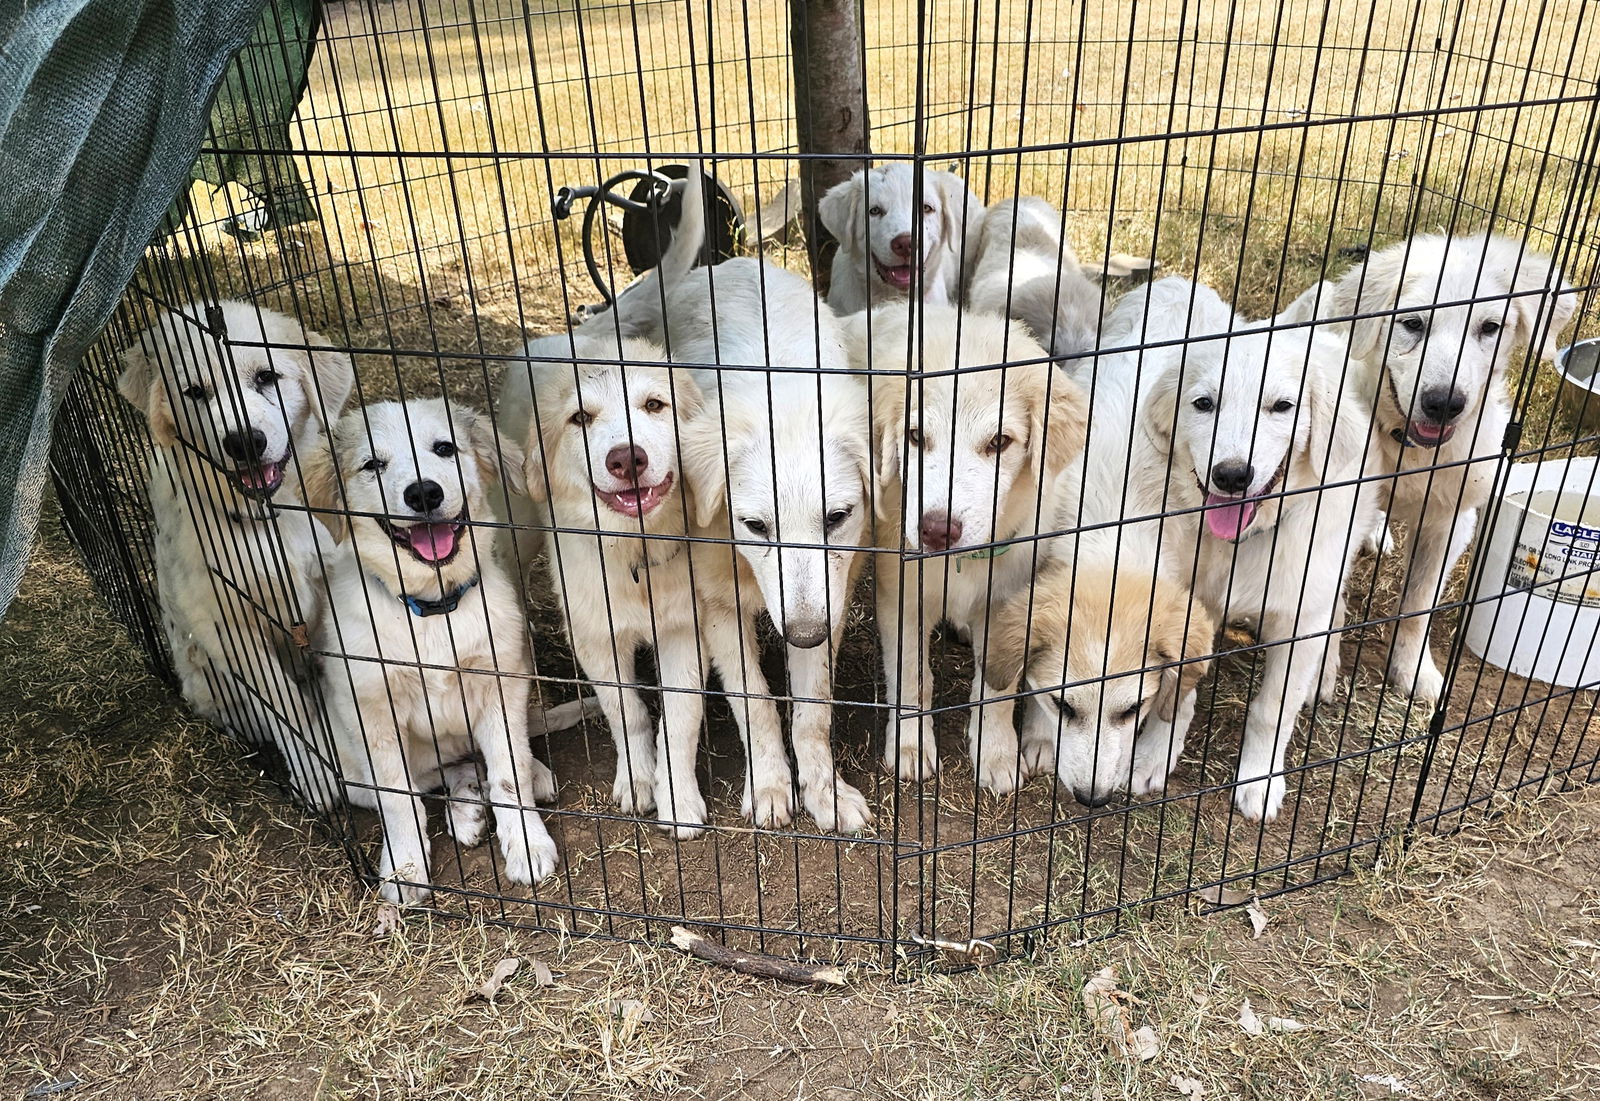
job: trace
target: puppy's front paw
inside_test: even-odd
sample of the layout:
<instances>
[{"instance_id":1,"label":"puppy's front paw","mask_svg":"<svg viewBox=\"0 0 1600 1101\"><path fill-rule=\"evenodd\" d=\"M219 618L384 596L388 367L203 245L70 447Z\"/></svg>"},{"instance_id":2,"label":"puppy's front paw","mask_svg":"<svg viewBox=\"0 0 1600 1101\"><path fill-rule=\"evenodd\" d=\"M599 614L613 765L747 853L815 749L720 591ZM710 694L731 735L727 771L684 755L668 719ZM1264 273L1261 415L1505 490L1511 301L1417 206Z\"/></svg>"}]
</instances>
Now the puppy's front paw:
<instances>
[{"instance_id":1,"label":"puppy's front paw","mask_svg":"<svg viewBox=\"0 0 1600 1101\"><path fill-rule=\"evenodd\" d=\"M1056 758L1054 741L1048 738L1031 737L1025 732L1022 738L1019 752L1024 779L1047 774L1054 771Z\"/></svg>"},{"instance_id":2,"label":"puppy's front paw","mask_svg":"<svg viewBox=\"0 0 1600 1101\"><path fill-rule=\"evenodd\" d=\"M885 768L893 773L899 780L912 783L920 783L932 778L937 769L937 751L934 739L926 728L928 719L891 719L888 724L884 757Z\"/></svg>"},{"instance_id":3,"label":"puppy's front paw","mask_svg":"<svg viewBox=\"0 0 1600 1101\"><path fill-rule=\"evenodd\" d=\"M1390 662L1389 675L1390 682L1413 698L1430 704L1438 701L1444 690L1444 678L1429 652L1424 650L1419 657L1408 660L1398 655Z\"/></svg>"},{"instance_id":4,"label":"puppy's front paw","mask_svg":"<svg viewBox=\"0 0 1600 1101\"><path fill-rule=\"evenodd\" d=\"M1142 739L1136 743L1130 783L1130 794L1135 797L1161 794L1165 789L1169 776L1176 763L1176 759L1169 760L1169 746L1163 739L1158 746L1147 740Z\"/></svg>"},{"instance_id":5,"label":"puppy's front paw","mask_svg":"<svg viewBox=\"0 0 1600 1101\"><path fill-rule=\"evenodd\" d=\"M1318 702L1327 702L1335 699L1339 688L1341 669L1341 657L1336 643L1332 643L1324 662L1320 677L1316 698Z\"/></svg>"},{"instance_id":6,"label":"puppy's front paw","mask_svg":"<svg viewBox=\"0 0 1600 1101\"><path fill-rule=\"evenodd\" d=\"M780 778L765 779L758 786L747 780L741 806L742 815L759 828L774 829L786 827L792 822L794 813L793 789L789 777L786 773Z\"/></svg>"},{"instance_id":7,"label":"puppy's front paw","mask_svg":"<svg viewBox=\"0 0 1600 1101\"><path fill-rule=\"evenodd\" d=\"M1283 777L1275 775L1240 784L1236 789L1234 799L1235 806L1242 817L1253 822L1271 823L1278 817L1285 797L1286 787Z\"/></svg>"},{"instance_id":8,"label":"puppy's front paw","mask_svg":"<svg viewBox=\"0 0 1600 1101\"><path fill-rule=\"evenodd\" d=\"M612 799L625 814L643 815L652 813L655 808L654 775L654 760L640 761L640 755L635 755L630 770L628 761L619 761L612 791Z\"/></svg>"},{"instance_id":9,"label":"puppy's front paw","mask_svg":"<svg viewBox=\"0 0 1600 1101\"><path fill-rule=\"evenodd\" d=\"M1020 759L1014 744L1005 744L1009 739L993 738L992 743L984 745L980 756L974 763L974 769L978 784L984 790L998 797L1010 795L1016 791L1025 777L1019 773Z\"/></svg>"},{"instance_id":10,"label":"puppy's front paw","mask_svg":"<svg viewBox=\"0 0 1600 1101\"><path fill-rule=\"evenodd\" d=\"M553 802L557 792L557 782L552 770L542 762L536 759L531 759L527 786L534 802L543 803Z\"/></svg>"},{"instance_id":11,"label":"puppy's front paw","mask_svg":"<svg viewBox=\"0 0 1600 1101\"><path fill-rule=\"evenodd\" d=\"M849 834L859 832L872 822L872 815L865 798L857 789L835 776L831 782L804 788L802 795L806 809L822 831Z\"/></svg>"},{"instance_id":12,"label":"puppy's front paw","mask_svg":"<svg viewBox=\"0 0 1600 1101\"><path fill-rule=\"evenodd\" d=\"M537 815L529 813L522 816L522 828L504 832L500 838L505 874L512 882L528 885L542 881L554 873L559 863L556 844Z\"/></svg>"},{"instance_id":13,"label":"puppy's front paw","mask_svg":"<svg viewBox=\"0 0 1600 1101\"><path fill-rule=\"evenodd\" d=\"M692 840L702 836L707 818L706 804L699 789L692 782L684 785L682 789L675 791L664 783L654 797L660 818L659 828L669 836L681 841Z\"/></svg>"},{"instance_id":14,"label":"puppy's front paw","mask_svg":"<svg viewBox=\"0 0 1600 1101\"><path fill-rule=\"evenodd\" d=\"M481 796L481 790L475 793L457 790L450 793L446 815L446 826L451 837L463 848L474 848L482 842L487 822L487 807Z\"/></svg>"},{"instance_id":15,"label":"puppy's front paw","mask_svg":"<svg viewBox=\"0 0 1600 1101\"><path fill-rule=\"evenodd\" d=\"M380 862L379 873L382 880L379 887L380 896L386 901L400 905L415 905L426 901L431 895L426 868L426 857L417 856L404 860L397 865L390 863L387 852Z\"/></svg>"}]
</instances>

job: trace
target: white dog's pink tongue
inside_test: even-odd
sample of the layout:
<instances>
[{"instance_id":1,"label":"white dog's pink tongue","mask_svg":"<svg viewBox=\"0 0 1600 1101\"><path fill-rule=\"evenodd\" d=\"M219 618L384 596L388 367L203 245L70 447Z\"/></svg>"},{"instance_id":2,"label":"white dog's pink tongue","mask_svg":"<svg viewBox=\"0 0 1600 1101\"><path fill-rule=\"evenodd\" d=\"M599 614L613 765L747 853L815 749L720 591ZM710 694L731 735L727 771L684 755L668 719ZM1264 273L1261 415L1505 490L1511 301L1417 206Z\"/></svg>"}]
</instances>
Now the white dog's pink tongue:
<instances>
[{"instance_id":1,"label":"white dog's pink tongue","mask_svg":"<svg viewBox=\"0 0 1600 1101\"><path fill-rule=\"evenodd\" d=\"M912 266L885 267L883 271L888 281L900 288L907 288L911 285L913 274Z\"/></svg>"},{"instance_id":2,"label":"white dog's pink tongue","mask_svg":"<svg viewBox=\"0 0 1600 1101\"><path fill-rule=\"evenodd\" d=\"M421 558L428 561L437 561L447 558L454 551L457 537L454 525L449 523L421 524L411 527L407 532L413 551Z\"/></svg>"},{"instance_id":3,"label":"white dog's pink tongue","mask_svg":"<svg viewBox=\"0 0 1600 1101\"><path fill-rule=\"evenodd\" d=\"M278 482L280 475L280 463L270 463L257 468L241 470L238 475L240 483L251 489L263 489L273 486Z\"/></svg>"},{"instance_id":4,"label":"white dog's pink tongue","mask_svg":"<svg viewBox=\"0 0 1600 1101\"><path fill-rule=\"evenodd\" d=\"M1212 535L1218 538L1231 541L1239 538L1254 519L1260 502L1253 498L1243 499L1208 493L1205 502L1208 507L1205 516L1206 523Z\"/></svg>"}]
</instances>

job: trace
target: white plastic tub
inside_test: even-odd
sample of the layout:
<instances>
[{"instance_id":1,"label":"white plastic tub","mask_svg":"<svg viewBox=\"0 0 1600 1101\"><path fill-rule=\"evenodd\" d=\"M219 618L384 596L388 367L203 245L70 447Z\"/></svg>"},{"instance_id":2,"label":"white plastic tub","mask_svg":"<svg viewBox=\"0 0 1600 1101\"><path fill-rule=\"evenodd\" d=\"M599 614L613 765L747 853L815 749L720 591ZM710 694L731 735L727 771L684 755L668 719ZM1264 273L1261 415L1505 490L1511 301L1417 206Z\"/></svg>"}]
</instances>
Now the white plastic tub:
<instances>
[{"instance_id":1,"label":"white plastic tub","mask_svg":"<svg viewBox=\"0 0 1600 1101\"><path fill-rule=\"evenodd\" d=\"M1488 534L1485 563L1467 626L1466 645L1484 660L1517 675L1565 687L1596 686L1600 681L1600 499L1600 459L1579 458L1512 466L1493 531Z\"/></svg>"}]
</instances>

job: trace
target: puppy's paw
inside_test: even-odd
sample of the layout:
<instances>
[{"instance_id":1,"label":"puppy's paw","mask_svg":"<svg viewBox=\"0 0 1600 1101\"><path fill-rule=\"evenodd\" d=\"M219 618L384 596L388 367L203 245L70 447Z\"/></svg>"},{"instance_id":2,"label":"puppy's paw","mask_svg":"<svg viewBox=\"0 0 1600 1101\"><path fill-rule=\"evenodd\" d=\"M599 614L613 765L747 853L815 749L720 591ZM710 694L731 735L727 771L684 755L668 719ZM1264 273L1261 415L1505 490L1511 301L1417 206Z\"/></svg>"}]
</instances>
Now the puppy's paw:
<instances>
[{"instance_id":1,"label":"puppy's paw","mask_svg":"<svg viewBox=\"0 0 1600 1101\"><path fill-rule=\"evenodd\" d=\"M535 758L531 760L528 774L527 789L534 802L543 803L553 802L557 792L557 782L552 770L541 761Z\"/></svg>"},{"instance_id":2,"label":"puppy's paw","mask_svg":"<svg viewBox=\"0 0 1600 1101\"><path fill-rule=\"evenodd\" d=\"M504 832L500 838L505 874L512 882L529 885L542 881L554 873L559 863L556 845L539 818L533 814L523 815L522 828Z\"/></svg>"},{"instance_id":3,"label":"puppy's paw","mask_svg":"<svg viewBox=\"0 0 1600 1101\"><path fill-rule=\"evenodd\" d=\"M974 761L974 770L979 786L984 790L998 797L1006 796L1015 792L1026 777L1020 773L1020 758L1014 746L1005 744L985 744L979 758ZM995 743L1003 739L993 739Z\"/></svg>"},{"instance_id":4,"label":"puppy's paw","mask_svg":"<svg viewBox=\"0 0 1600 1101\"><path fill-rule=\"evenodd\" d=\"M1433 659L1431 653L1424 651L1419 658L1408 660L1399 655L1390 663L1389 682L1409 694L1412 698L1430 704L1438 701L1444 690L1444 678Z\"/></svg>"},{"instance_id":5,"label":"puppy's paw","mask_svg":"<svg viewBox=\"0 0 1600 1101\"><path fill-rule=\"evenodd\" d=\"M625 814L644 815L652 813L655 809L654 774L654 761L642 762L636 754L630 771L627 761L619 762L612 790L612 799Z\"/></svg>"},{"instance_id":6,"label":"puppy's paw","mask_svg":"<svg viewBox=\"0 0 1600 1101\"><path fill-rule=\"evenodd\" d=\"M487 808L480 791L475 793L479 798L473 798L473 792L455 790L450 793L446 815L446 827L451 837L463 848L474 848L482 842L487 823Z\"/></svg>"},{"instance_id":7,"label":"puppy's paw","mask_svg":"<svg viewBox=\"0 0 1600 1101\"><path fill-rule=\"evenodd\" d=\"M664 783L654 797L660 818L658 827L667 835L681 841L692 840L702 836L707 819L707 811L705 801L697 786L691 783L676 792Z\"/></svg>"},{"instance_id":8,"label":"puppy's paw","mask_svg":"<svg viewBox=\"0 0 1600 1101\"><path fill-rule=\"evenodd\" d=\"M1253 822L1271 823L1278 817L1285 797L1286 787L1283 777L1275 775L1240 784L1236 789L1234 799L1235 806L1242 817Z\"/></svg>"},{"instance_id":9,"label":"puppy's paw","mask_svg":"<svg viewBox=\"0 0 1600 1101\"><path fill-rule=\"evenodd\" d=\"M379 887L380 896L386 901L400 905L415 905L425 902L431 895L431 887L427 885L426 858L412 858L394 867L386 858L380 862L379 873L382 880Z\"/></svg>"},{"instance_id":10,"label":"puppy's paw","mask_svg":"<svg viewBox=\"0 0 1600 1101\"><path fill-rule=\"evenodd\" d=\"M1341 658L1336 646L1330 649L1324 662L1319 681L1315 702L1329 702L1337 697L1341 676Z\"/></svg>"},{"instance_id":11,"label":"puppy's paw","mask_svg":"<svg viewBox=\"0 0 1600 1101\"><path fill-rule=\"evenodd\" d=\"M789 778L786 774L780 779L765 780L760 785L753 785L747 780L741 806L742 815L758 828L775 829L786 827L792 822L794 814L793 790Z\"/></svg>"},{"instance_id":12,"label":"puppy's paw","mask_svg":"<svg viewBox=\"0 0 1600 1101\"><path fill-rule=\"evenodd\" d=\"M932 778L937 770L937 748L931 733L925 730L927 719L889 720L884 756L885 768L903 782L920 783Z\"/></svg>"},{"instance_id":13,"label":"puppy's paw","mask_svg":"<svg viewBox=\"0 0 1600 1101\"><path fill-rule=\"evenodd\" d=\"M1158 746L1144 740L1136 743L1129 790L1133 797L1159 795L1164 792L1170 773L1177 763L1175 756L1169 761L1169 747L1164 740Z\"/></svg>"},{"instance_id":14,"label":"puppy's paw","mask_svg":"<svg viewBox=\"0 0 1600 1101\"><path fill-rule=\"evenodd\" d=\"M802 796L806 809L822 831L849 834L857 833L872 822L872 815L865 798L857 789L835 776L831 782L803 788Z\"/></svg>"},{"instance_id":15,"label":"puppy's paw","mask_svg":"<svg viewBox=\"0 0 1600 1101\"><path fill-rule=\"evenodd\" d=\"M1054 772L1056 755L1054 742L1045 738L1032 738L1024 734L1021 743L1019 753L1024 779Z\"/></svg>"}]
</instances>

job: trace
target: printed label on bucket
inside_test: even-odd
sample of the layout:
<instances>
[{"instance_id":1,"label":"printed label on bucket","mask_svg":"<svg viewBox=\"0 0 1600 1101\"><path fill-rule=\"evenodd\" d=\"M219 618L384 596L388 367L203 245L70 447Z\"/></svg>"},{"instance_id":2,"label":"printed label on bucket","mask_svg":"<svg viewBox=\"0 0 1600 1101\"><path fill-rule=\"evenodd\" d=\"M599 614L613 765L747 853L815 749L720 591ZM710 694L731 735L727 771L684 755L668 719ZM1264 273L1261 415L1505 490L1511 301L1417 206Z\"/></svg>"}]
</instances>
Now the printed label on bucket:
<instances>
[{"instance_id":1,"label":"printed label on bucket","mask_svg":"<svg viewBox=\"0 0 1600 1101\"><path fill-rule=\"evenodd\" d=\"M1534 495L1520 532L1508 571L1508 582L1511 589L1536 590L1542 598L1565 604L1600 607L1600 578L1595 572L1597 558L1600 554L1600 529L1574 521L1589 519L1583 512L1593 503L1579 495L1544 493ZM1546 534L1542 542L1537 541L1541 526Z\"/></svg>"}]
</instances>

